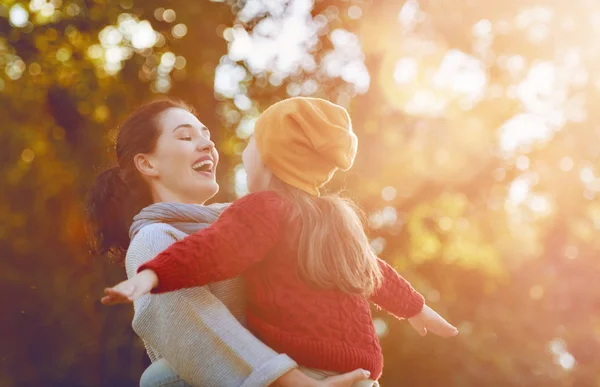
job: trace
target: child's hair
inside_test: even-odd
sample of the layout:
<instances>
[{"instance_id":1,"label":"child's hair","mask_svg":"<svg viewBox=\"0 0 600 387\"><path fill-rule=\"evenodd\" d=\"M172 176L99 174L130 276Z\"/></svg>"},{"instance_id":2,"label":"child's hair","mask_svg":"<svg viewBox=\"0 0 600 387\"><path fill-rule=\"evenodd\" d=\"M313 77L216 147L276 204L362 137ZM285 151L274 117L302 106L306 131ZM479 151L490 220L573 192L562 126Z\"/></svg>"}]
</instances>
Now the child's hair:
<instances>
[{"instance_id":1,"label":"child's hair","mask_svg":"<svg viewBox=\"0 0 600 387\"><path fill-rule=\"evenodd\" d=\"M381 286L383 276L377 258L370 245L356 207L351 200L335 195L316 197L285 183L273 176L272 188L284 197L288 198L295 204L289 218L290 222L300 221L301 225L298 234L292 236L299 244L298 258L299 274L305 282L322 289L337 289L347 293L356 294L368 297Z\"/></svg>"},{"instance_id":2,"label":"child's hair","mask_svg":"<svg viewBox=\"0 0 600 387\"><path fill-rule=\"evenodd\" d=\"M117 166L105 170L98 174L88 195L86 205L88 228L94 253L101 254L109 253L119 260L123 259L130 242L129 231L134 216L145 207L153 203L149 187L134 164L134 158L137 154L152 152L162 131L156 121L157 116L169 108L179 108L193 113L192 109L182 101L166 98L159 98L140 107L128 116L119 129L115 146L116 150Z\"/></svg>"}]
</instances>

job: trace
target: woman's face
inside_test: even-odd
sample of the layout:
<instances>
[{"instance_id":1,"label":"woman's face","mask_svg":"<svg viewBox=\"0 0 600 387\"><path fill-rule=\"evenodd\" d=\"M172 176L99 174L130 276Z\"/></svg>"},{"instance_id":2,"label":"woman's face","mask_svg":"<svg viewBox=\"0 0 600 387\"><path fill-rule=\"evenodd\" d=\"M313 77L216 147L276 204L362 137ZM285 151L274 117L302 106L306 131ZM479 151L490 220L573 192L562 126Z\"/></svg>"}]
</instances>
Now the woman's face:
<instances>
[{"instance_id":1,"label":"woman's face","mask_svg":"<svg viewBox=\"0 0 600 387\"><path fill-rule=\"evenodd\" d=\"M157 124L161 131L156 144L155 150L149 154L141 154L136 156L136 165L150 185L155 203L164 201L202 204L218 192L219 186L216 181L215 174L219 156L213 143L210 139L210 131L192 114L180 108L169 108L157 116Z\"/></svg>"}]
</instances>

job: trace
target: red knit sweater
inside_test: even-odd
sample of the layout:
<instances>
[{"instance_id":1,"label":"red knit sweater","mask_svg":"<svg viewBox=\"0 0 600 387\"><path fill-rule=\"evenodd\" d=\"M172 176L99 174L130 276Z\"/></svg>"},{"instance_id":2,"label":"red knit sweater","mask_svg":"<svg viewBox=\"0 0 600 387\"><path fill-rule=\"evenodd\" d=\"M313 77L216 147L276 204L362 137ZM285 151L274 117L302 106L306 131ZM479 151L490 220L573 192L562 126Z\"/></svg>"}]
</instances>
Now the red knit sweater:
<instances>
[{"instance_id":1,"label":"red knit sweater","mask_svg":"<svg viewBox=\"0 0 600 387\"><path fill-rule=\"evenodd\" d=\"M173 244L154 259L141 266L138 271L151 268L159 277L159 286L152 291L158 293L208 284L242 275L246 283L248 303L246 312L248 328L262 341L276 351L288 355L303 366L344 373L359 368L370 370L372 379L379 379L383 366L382 353L373 324L368 299L336 290L317 289L304 283L297 274L297 246L290 245L289 239L283 237L289 225L285 218L286 206L294 205L270 190L248 195L230 205L213 225ZM389 265L379 259L385 278L383 285L371 298L373 302L400 318L412 317L420 312L424 304L423 297Z\"/></svg>"}]
</instances>

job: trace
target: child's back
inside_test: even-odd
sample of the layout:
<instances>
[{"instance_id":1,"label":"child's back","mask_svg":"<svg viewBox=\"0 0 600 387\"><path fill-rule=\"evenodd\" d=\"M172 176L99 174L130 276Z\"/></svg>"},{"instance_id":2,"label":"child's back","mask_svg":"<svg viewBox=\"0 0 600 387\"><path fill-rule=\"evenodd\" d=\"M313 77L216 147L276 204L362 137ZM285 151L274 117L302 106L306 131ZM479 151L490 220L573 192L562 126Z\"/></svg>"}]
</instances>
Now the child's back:
<instances>
[{"instance_id":1,"label":"child's back","mask_svg":"<svg viewBox=\"0 0 600 387\"><path fill-rule=\"evenodd\" d=\"M368 369L375 380L381 375L383 364L381 350L373 325L368 300L362 296L335 290L320 289L309 285L299 275L298 239L290 238L302 224L289 220L290 207L296 205L270 190L251 194L233 203L211 227L176 244L156 259L139 269L153 269L159 276L159 287L154 292L162 292L212 282L242 274L246 281L247 299L247 323L250 330L261 340L275 350L287 354L304 366L343 373L359 368ZM423 298L384 261L378 260L384 276L382 287L372 296L372 301L399 317L411 317L419 313L423 307Z\"/></svg>"}]
</instances>

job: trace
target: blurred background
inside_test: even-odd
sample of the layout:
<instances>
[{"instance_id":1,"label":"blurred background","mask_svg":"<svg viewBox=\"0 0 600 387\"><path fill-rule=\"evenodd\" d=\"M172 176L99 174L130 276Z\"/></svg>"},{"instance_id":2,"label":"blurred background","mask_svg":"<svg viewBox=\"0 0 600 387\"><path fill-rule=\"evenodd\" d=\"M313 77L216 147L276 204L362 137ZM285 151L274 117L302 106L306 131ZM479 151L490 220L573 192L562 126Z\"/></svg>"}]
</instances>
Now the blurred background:
<instances>
[{"instance_id":1,"label":"blurred background","mask_svg":"<svg viewBox=\"0 0 600 387\"><path fill-rule=\"evenodd\" d=\"M461 329L458 338L419 337L409 326L376 311L374 321L384 348L385 364L382 386L600 386L600 238L595 237L600 227L600 45L600 3L594 0L404 0L251 0L243 1L173 0L1 0L0 5L0 297L0 386L136 386L147 361L141 342L131 330L131 306L107 308L99 303L103 287L125 278L124 268L104 257L89 254L82 203L97 171L114 163L114 139L119 122L138 105L161 93L182 98L195 106L199 117L211 130L221 154L219 201L233 200L247 191L240 156L258 114L272 103L291 95L321 96L348 107L361 143L355 168L335 180L333 188L342 188L363 207L373 248L422 291L431 305Z\"/></svg>"}]
</instances>

